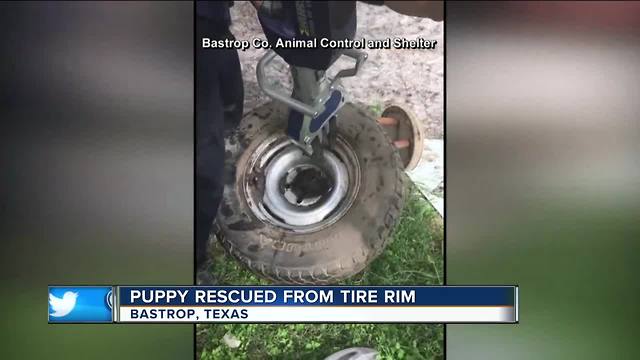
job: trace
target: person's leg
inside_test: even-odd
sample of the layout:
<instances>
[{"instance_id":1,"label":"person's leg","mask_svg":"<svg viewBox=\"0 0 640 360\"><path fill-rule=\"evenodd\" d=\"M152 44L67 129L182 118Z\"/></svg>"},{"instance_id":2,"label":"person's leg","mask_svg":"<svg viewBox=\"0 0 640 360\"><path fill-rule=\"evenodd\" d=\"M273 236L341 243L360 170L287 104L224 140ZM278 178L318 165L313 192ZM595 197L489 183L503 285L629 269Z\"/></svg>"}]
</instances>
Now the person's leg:
<instances>
[{"instance_id":1,"label":"person's leg","mask_svg":"<svg viewBox=\"0 0 640 360\"><path fill-rule=\"evenodd\" d=\"M196 219L195 227L196 259L198 269L202 268L203 264L208 260L208 254L207 247L210 230L222 197L222 174L224 150L224 145L222 133L223 129L223 108L219 96L218 86L213 86L207 96L196 95L196 102L207 102L207 105L196 105L197 110L196 117ZM197 85L196 90L200 93L205 93L203 87Z\"/></svg>"},{"instance_id":2,"label":"person's leg","mask_svg":"<svg viewBox=\"0 0 640 360\"><path fill-rule=\"evenodd\" d=\"M209 234L222 198L224 157L224 129L228 130L236 127L242 116L244 95L241 71L237 50L229 49L205 49L198 47L196 53L196 184L196 227L195 231L197 271L200 282L209 282L213 280L210 275L211 262L208 253ZM205 19L198 18L198 39L205 36L216 37L213 25ZM221 36L230 36L229 33Z\"/></svg>"},{"instance_id":3,"label":"person's leg","mask_svg":"<svg viewBox=\"0 0 640 360\"><path fill-rule=\"evenodd\" d=\"M226 49L219 51L220 60L224 63L224 70L221 74L221 82L223 91L221 93L224 109L224 128L226 132L233 129L240 123L243 113L244 90L240 63L237 50L233 49Z\"/></svg>"},{"instance_id":4,"label":"person's leg","mask_svg":"<svg viewBox=\"0 0 640 360\"><path fill-rule=\"evenodd\" d=\"M208 242L210 230L222 197L223 183L222 173L224 157L224 142L223 138L224 116L224 110L221 95L220 69L221 65L216 55L217 50L197 48L196 53L196 155L196 182L195 197L196 213L195 224L196 264L198 272L206 271L208 259ZM206 19L197 18L197 25L198 38L205 36L210 36L211 25Z\"/></svg>"}]
</instances>

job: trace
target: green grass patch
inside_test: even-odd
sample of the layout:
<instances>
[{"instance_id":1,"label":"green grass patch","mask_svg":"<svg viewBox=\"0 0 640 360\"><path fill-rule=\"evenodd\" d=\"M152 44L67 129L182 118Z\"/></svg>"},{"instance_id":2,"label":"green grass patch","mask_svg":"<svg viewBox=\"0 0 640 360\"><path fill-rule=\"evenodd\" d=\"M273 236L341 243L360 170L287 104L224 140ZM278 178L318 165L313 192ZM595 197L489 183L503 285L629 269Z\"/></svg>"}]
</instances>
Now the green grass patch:
<instances>
[{"instance_id":1,"label":"green grass patch","mask_svg":"<svg viewBox=\"0 0 640 360\"><path fill-rule=\"evenodd\" d=\"M197 326L197 342L201 360L228 359L322 359L331 354L348 347L369 347L379 351L379 359L438 359L443 357L443 325L374 324L203 324ZM439 285L443 283L443 223L434 208L414 189L408 197L400 222L394 230L393 241L382 254L365 271L337 285ZM269 285L267 281L258 277L225 253L221 246L216 243L213 250L216 267L216 277L221 284L245 285ZM221 340L228 333L240 340L240 346L235 349L230 348Z\"/></svg>"}]
</instances>

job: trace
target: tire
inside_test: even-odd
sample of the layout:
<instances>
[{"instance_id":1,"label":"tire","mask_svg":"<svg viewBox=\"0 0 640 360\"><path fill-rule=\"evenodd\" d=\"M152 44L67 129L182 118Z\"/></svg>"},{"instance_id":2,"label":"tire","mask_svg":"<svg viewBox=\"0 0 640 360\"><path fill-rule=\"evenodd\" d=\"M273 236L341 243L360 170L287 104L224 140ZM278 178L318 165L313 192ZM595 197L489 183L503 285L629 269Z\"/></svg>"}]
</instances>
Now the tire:
<instances>
[{"instance_id":1,"label":"tire","mask_svg":"<svg viewBox=\"0 0 640 360\"><path fill-rule=\"evenodd\" d=\"M399 218L404 201L405 181L401 159L382 128L372 116L348 103L340 110L337 123L338 135L351 146L361 169L359 189L351 205L339 220L317 231L302 233L282 228L257 217L249 204L242 186L251 154L273 134L283 134L286 127L286 109L273 103L262 106L246 115L235 130L226 137L224 197L217 218L216 235L226 250L254 272L277 283L300 284L325 284L334 283L360 272L381 253L391 238L391 232Z\"/></svg>"}]
</instances>

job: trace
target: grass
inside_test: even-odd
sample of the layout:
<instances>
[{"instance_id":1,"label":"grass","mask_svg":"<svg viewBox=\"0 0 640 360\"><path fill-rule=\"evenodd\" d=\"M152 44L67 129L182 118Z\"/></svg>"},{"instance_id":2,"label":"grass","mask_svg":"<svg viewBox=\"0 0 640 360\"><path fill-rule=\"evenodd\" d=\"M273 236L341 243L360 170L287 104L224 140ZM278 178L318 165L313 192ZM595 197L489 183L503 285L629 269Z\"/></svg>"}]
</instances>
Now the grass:
<instances>
[{"instance_id":1,"label":"grass","mask_svg":"<svg viewBox=\"0 0 640 360\"><path fill-rule=\"evenodd\" d=\"M198 351L202 360L231 359L322 359L335 352L348 347L369 347L379 351L379 359L441 359L443 355L443 325L400 324L203 324L197 326ZM438 214L415 189L408 198L401 219L394 232L394 240L379 258L374 261L366 270L338 285L438 285L443 283L443 224ZM216 266L216 278L223 284L246 285L267 285L268 282L254 275L232 258L226 255L221 247L216 244L213 250ZM240 339L240 346L235 349L230 348L221 340L226 333Z\"/></svg>"}]
</instances>

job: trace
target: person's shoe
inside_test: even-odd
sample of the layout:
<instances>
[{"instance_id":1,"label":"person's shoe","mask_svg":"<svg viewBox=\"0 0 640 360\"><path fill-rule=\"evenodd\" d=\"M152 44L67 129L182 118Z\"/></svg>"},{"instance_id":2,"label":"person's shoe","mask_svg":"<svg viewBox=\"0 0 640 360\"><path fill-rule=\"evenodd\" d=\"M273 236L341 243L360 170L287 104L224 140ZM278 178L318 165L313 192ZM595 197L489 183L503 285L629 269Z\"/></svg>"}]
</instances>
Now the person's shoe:
<instances>
[{"instance_id":1,"label":"person's shoe","mask_svg":"<svg viewBox=\"0 0 640 360\"><path fill-rule=\"evenodd\" d=\"M378 353L375 349L359 347L355 347L342 350L333 354L323 360L376 360Z\"/></svg>"},{"instance_id":2,"label":"person's shoe","mask_svg":"<svg viewBox=\"0 0 640 360\"><path fill-rule=\"evenodd\" d=\"M212 285L216 285L217 281L213 275L213 265L212 261L208 260L198 268L196 276L196 281L197 285L206 286Z\"/></svg>"}]
</instances>

